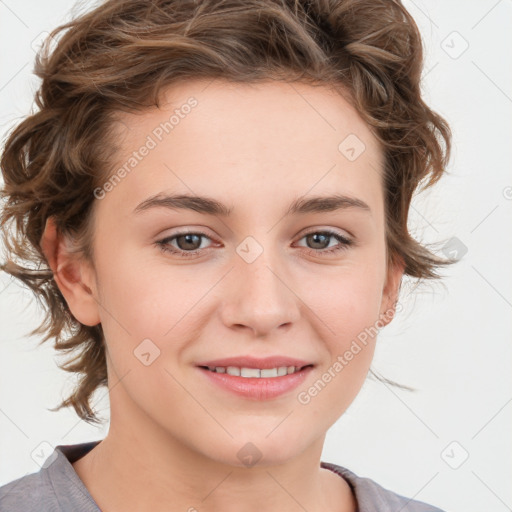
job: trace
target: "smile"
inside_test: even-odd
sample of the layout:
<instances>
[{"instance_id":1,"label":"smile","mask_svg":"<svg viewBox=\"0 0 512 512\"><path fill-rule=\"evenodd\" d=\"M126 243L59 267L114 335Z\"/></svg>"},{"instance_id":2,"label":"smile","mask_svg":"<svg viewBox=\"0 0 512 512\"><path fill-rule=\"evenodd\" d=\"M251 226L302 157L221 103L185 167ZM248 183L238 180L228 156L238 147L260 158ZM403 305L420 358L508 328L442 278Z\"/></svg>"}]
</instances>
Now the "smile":
<instances>
[{"instance_id":1,"label":"smile","mask_svg":"<svg viewBox=\"0 0 512 512\"><path fill-rule=\"evenodd\" d=\"M278 367L261 369L257 368L237 367L230 366L226 367L218 367L198 366L197 368L206 378L207 382L229 393L248 400L263 401L285 396L302 384L308 375L313 369L313 364L302 367Z\"/></svg>"},{"instance_id":2,"label":"smile","mask_svg":"<svg viewBox=\"0 0 512 512\"><path fill-rule=\"evenodd\" d=\"M209 371L223 374L225 373L232 376L238 376L246 378L258 378L281 377L300 371L303 367L287 366L283 366L272 368L265 368L261 369L257 368L251 368L231 366L224 367L220 366L218 367L207 367Z\"/></svg>"}]
</instances>

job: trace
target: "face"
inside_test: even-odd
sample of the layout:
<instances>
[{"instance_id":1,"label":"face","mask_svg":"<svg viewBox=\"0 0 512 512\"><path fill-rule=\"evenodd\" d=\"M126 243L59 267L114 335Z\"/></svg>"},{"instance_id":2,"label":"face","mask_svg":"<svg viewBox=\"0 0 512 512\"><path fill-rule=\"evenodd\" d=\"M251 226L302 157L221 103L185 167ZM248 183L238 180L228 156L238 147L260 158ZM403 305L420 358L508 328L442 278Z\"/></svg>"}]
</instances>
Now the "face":
<instances>
[{"instance_id":1,"label":"face","mask_svg":"<svg viewBox=\"0 0 512 512\"><path fill-rule=\"evenodd\" d=\"M328 88L278 82L253 85L215 82L187 82L168 90L163 107L135 115L123 114L116 130L118 145L113 177L95 192L94 270L81 269L81 275L94 297L94 302L76 295L68 301L75 316L85 322L94 310L107 338L109 382L118 382L111 392L112 428L141 424L207 458L240 467L245 451L259 453L265 463L280 463L303 452L325 434L355 398L367 374L375 348L375 328L388 323L402 269L386 269L382 151L373 135L354 109L336 92ZM305 369L291 375L261 379L227 377L198 366L220 359L244 356L291 358ZM211 202L183 199L171 201L168 196L202 196ZM270 366L295 366L283 359Z\"/></svg>"}]
</instances>

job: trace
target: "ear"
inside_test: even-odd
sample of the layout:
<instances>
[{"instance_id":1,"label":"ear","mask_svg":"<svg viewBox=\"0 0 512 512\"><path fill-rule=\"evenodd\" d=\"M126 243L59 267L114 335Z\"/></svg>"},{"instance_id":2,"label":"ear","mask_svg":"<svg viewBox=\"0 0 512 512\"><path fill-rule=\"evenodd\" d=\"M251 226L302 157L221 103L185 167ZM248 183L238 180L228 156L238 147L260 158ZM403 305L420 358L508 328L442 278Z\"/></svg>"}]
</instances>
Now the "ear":
<instances>
[{"instance_id":1,"label":"ear","mask_svg":"<svg viewBox=\"0 0 512 512\"><path fill-rule=\"evenodd\" d=\"M93 290L96 295L96 284L94 271L89 263L82 259L76 254L70 253L71 242L57 230L54 220L51 216L47 219L44 231L40 241L41 248L54 275L54 280L65 299L72 314L82 324L92 326L100 324L99 307L98 303L93 294Z\"/></svg>"},{"instance_id":2,"label":"ear","mask_svg":"<svg viewBox=\"0 0 512 512\"><path fill-rule=\"evenodd\" d=\"M383 327L389 324L395 315L400 287L405 267L405 261L401 258L397 257L397 261L388 266L386 282L383 291L379 318L378 322L380 327Z\"/></svg>"}]
</instances>

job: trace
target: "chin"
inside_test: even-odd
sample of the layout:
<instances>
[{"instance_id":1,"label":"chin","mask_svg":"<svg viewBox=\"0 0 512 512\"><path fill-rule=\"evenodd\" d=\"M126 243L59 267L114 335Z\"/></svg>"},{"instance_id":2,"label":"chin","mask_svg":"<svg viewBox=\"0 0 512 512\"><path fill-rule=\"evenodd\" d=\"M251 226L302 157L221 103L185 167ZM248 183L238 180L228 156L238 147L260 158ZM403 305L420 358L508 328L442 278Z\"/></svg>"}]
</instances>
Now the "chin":
<instances>
[{"instance_id":1,"label":"chin","mask_svg":"<svg viewBox=\"0 0 512 512\"><path fill-rule=\"evenodd\" d=\"M229 440L227 444L218 443L219 450L211 454L211 458L230 466L245 468L262 468L284 464L298 456L310 445L314 443L314 439L309 439L310 435L306 438L301 432L291 432L282 425L272 433L272 429L264 429L258 430L253 427L245 429L245 432L238 435L233 434L234 438ZM279 428L283 428L280 435L276 434ZM272 428L276 427L277 423Z\"/></svg>"}]
</instances>

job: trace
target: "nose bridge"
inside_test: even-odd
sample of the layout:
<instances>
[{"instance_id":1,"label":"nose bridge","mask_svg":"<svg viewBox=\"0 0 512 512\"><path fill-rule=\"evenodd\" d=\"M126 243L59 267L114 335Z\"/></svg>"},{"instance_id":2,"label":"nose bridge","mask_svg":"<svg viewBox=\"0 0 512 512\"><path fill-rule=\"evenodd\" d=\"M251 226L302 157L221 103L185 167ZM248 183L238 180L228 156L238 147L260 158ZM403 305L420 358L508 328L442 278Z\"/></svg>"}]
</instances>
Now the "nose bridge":
<instances>
[{"instance_id":1,"label":"nose bridge","mask_svg":"<svg viewBox=\"0 0 512 512\"><path fill-rule=\"evenodd\" d=\"M291 287L289 273L284 271L284 266L279 258L279 252L276 247L272 247L270 241L273 236L267 236L262 244L253 237L247 237L236 247L235 269L231 276L232 284L224 320L229 326L242 325L250 328L262 335L271 331L276 327L296 321L299 313L297 299L289 287Z\"/></svg>"}]
</instances>

